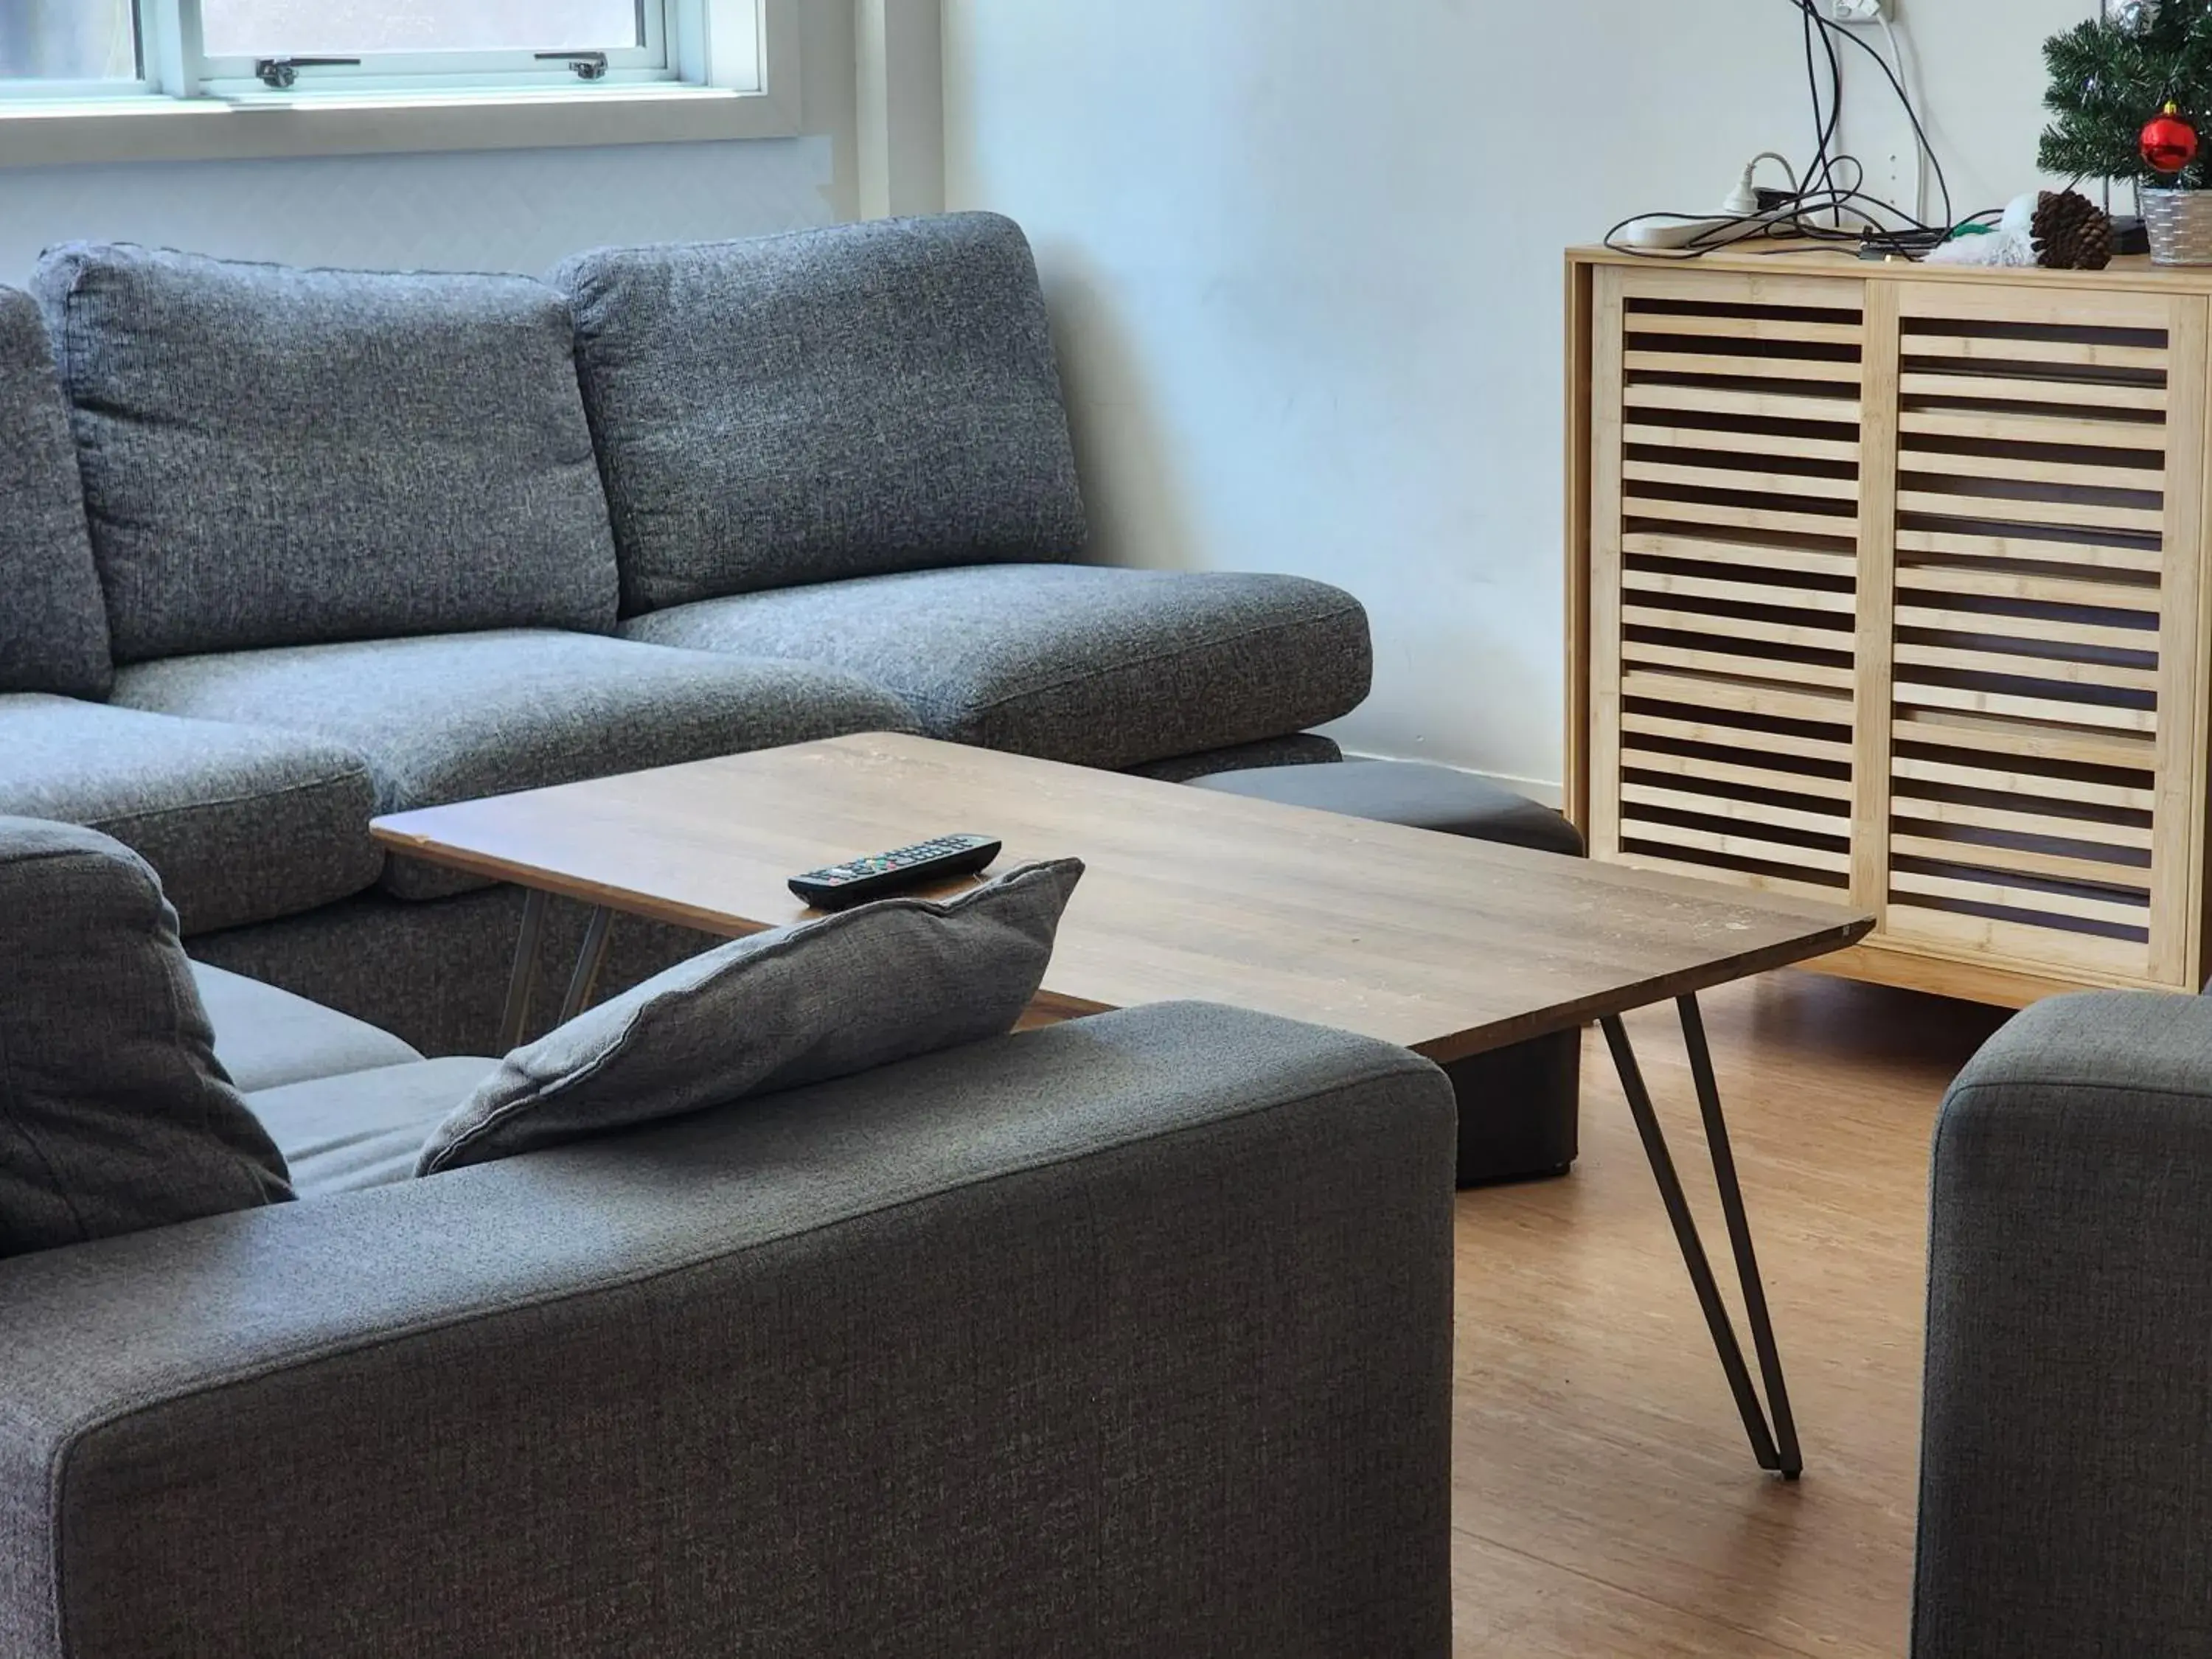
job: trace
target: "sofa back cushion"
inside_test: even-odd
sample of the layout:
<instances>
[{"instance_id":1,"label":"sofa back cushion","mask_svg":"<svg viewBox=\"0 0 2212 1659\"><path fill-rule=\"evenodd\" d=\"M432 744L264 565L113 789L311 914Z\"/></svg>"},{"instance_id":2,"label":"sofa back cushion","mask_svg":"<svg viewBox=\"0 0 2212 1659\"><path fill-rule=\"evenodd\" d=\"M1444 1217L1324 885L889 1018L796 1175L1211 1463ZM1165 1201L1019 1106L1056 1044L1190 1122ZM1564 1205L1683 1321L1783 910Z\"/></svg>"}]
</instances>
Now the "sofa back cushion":
<instances>
[{"instance_id":1,"label":"sofa back cushion","mask_svg":"<svg viewBox=\"0 0 2212 1659\"><path fill-rule=\"evenodd\" d=\"M120 844L91 830L37 820L0 817L0 959L7 979L0 1000L0 1258L265 1206L291 1197L284 1160L214 1058L212 1030L159 883L149 866Z\"/></svg>"},{"instance_id":2,"label":"sofa back cushion","mask_svg":"<svg viewBox=\"0 0 2212 1659\"><path fill-rule=\"evenodd\" d=\"M90 523L118 661L352 639L536 626L607 631L616 621L617 573L602 490L574 374L573 328L564 301L544 285L518 276L351 272L234 263L131 246L73 245L47 253L36 281L71 403Z\"/></svg>"},{"instance_id":3,"label":"sofa back cushion","mask_svg":"<svg viewBox=\"0 0 2212 1659\"><path fill-rule=\"evenodd\" d=\"M90 698L106 696L112 673L106 617L88 537L68 410L58 389L48 338L36 302L19 290L0 287L0 692L43 692Z\"/></svg>"},{"instance_id":4,"label":"sofa back cushion","mask_svg":"<svg viewBox=\"0 0 2212 1659\"><path fill-rule=\"evenodd\" d=\"M1083 550L1085 520L1045 307L1030 247L1018 226L993 215L849 225L761 240L596 251L568 261L551 275L576 311L580 371L613 510L626 616L756 590L963 563L1068 560Z\"/></svg>"}]
</instances>

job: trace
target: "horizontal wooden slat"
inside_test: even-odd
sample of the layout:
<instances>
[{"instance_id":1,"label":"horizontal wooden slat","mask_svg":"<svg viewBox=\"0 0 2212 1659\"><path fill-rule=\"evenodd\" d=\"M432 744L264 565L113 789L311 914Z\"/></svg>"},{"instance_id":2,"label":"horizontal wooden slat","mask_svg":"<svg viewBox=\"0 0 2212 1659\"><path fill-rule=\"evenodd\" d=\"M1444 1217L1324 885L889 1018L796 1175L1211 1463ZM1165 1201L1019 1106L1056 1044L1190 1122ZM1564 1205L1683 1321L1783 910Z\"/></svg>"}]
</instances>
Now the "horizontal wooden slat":
<instances>
[{"instance_id":1,"label":"horizontal wooden slat","mask_svg":"<svg viewBox=\"0 0 2212 1659\"><path fill-rule=\"evenodd\" d=\"M1848 725L1853 713L1850 694L1808 687L1786 688L1743 684L1735 679L1668 673L1661 670L1631 670L1623 674L1622 696L1705 708L1754 714L1823 724Z\"/></svg>"},{"instance_id":2,"label":"horizontal wooden slat","mask_svg":"<svg viewBox=\"0 0 2212 1659\"><path fill-rule=\"evenodd\" d=\"M1905 604L1896 608L1893 618L1898 628L1972 635L1996 639L2029 640L2120 651L2156 653L2160 641L2157 629L2094 625L2064 618L2021 617Z\"/></svg>"},{"instance_id":3,"label":"horizontal wooden slat","mask_svg":"<svg viewBox=\"0 0 2212 1659\"><path fill-rule=\"evenodd\" d=\"M2036 287L2033 272L2022 272L2017 281L1990 280L1999 273L1979 273L1970 282L1944 283L1904 282L1896 285L1899 314L1907 320L1906 338L1917 332L1911 324L1930 325L1936 332L1957 333L1959 322L1990 323L2078 330L2082 339L2103 338L2103 331L2120 329L2166 331L2171 325L2175 301L2166 294L2103 287L2093 292Z\"/></svg>"},{"instance_id":4,"label":"horizontal wooden slat","mask_svg":"<svg viewBox=\"0 0 2212 1659\"><path fill-rule=\"evenodd\" d=\"M1844 902L1846 890L1841 886L1828 886L1722 866L1700 863L1686 859L1671 859L1639 852L1622 853L1619 861L1632 867L1711 881L1719 881L1765 891L1832 902Z\"/></svg>"},{"instance_id":5,"label":"horizontal wooden slat","mask_svg":"<svg viewBox=\"0 0 2212 1659\"><path fill-rule=\"evenodd\" d=\"M2163 607L2157 586L2136 583L1972 570L1924 565L1905 565L1897 571L1896 582L1900 590L1967 594L2089 608L2159 613Z\"/></svg>"},{"instance_id":6,"label":"horizontal wooden slat","mask_svg":"<svg viewBox=\"0 0 2212 1659\"><path fill-rule=\"evenodd\" d=\"M2149 732L2157 730L2156 712L1899 681L1894 690L1898 703L2015 716L2024 719L2106 727L2116 730Z\"/></svg>"},{"instance_id":7,"label":"horizontal wooden slat","mask_svg":"<svg viewBox=\"0 0 2212 1659\"><path fill-rule=\"evenodd\" d=\"M1735 641L1810 650L1850 653L1856 648L1855 633L1849 628L1812 628L1632 604L1624 608L1624 624L1708 638L1719 641Z\"/></svg>"},{"instance_id":8,"label":"horizontal wooden slat","mask_svg":"<svg viewBox=\"0 0 2212 1659\"><path fill-rule=\"evenodd\" d=\"M1767 681L1791 686L1830 688L1847 691L1856 684L1852 668L1684 648L1628 640L1622 647L1624 659L1643 665L1681 669Z\"/></svg>"},{"instance_id":9,"label":"horizontal wooden slat","mask_svg":"<svg viewBox=\"0 0 2212 1659\"><path fill-rule=\"evenodd\" d=\"M1622 786L1621 799L1628 805L1668 810L1749 825L1753 829L1787 829L1847 837L1851 825L1847 808L1815 811L1629 781Z\"/></svg>"},{"instance_id":10,"label":"horizontal wooden slat","mask_svg":"<svg viewBox=\"0 0 2212 1659\"><path fill-rule=\"evenodd\" d=\"M2115 385L2072 381L2061 382L1984 375L1959 375L1908 371L1900 375L1900 392L1904 395L1994 402L2043 404L2071 407L2162 412L2167 408L2167 393L2163 386Z\"/></svg>"},{"instance_id":11,"label":"horizontal wooden slat","mask_svg":"<svg viewBox=\"0 0 2212 1659\"><path fill-rule=\"evenodd\" d=\"M2148 926L2148 907L2070 895L1893 870L1890 878L1893 890L2003 907L2026 912L2127 926Z\"/></svg>"},{"instance_id":12,"label":"horizontal wooden slat","mask_svg":"<svg viewBox=\"0 0 2212 1659\"><path fill-rule=\"evenodd\" d=\"M1832 313L1820 320L1856 324L1861 320L1864 284L1856 277L1843 279L1802 276L1778 269L1753 275L1687 270L1647 264L1623 270L1619 280L1632 325L1641 325L1646 317L1654 315L1638 302L1654 300L1691 301L1715 308L1728 307L1731 313L1755 314L1759 307L1775 307Z\"/></svg>"},{"instance_id":13,"label":"horizontal wooden slat","mask_svg":"<svg viewBox=\"0 0 2212 1659\"><path fill-rule=\"evenodd\" d=\"M1899 468L1902 472L2008 481L2020 479L2041 484L2153 492L2162 492L2165 478L2163 467L2069 463L2024 459L2009 454L1966 454L1905 447L1899 451Z\"/></svg>"},{"instance_id":14,"label":"horizontal wooden slat","mask_svg":"<svg viewBox=\"0 0 2212 1659\"><path fill-rule=\"evenodd\" d=\"M1859 496L1856 480L1689 465L1665 464L1631 459L1624 464L1624 477L1631 481L1674 484L1711 489L1729 489L1775 495L1856 501Z\"/></svg>"},{"instance_id":15,"label":"horizontal wooden slat","mask_svg":"<svg viewBox=\"0 0 2212 1659\"><path fill-rule=\"evenodd\" d=\"M1982 536L1962 532L1899 529L1895 544L1900 552L2014 561L2154 574L2163 570L2163 554L2157 550L2037 539L2025 537Z\"/></svg>"},{"instance_id":16,"label":"horizontal wooden slat","mask_svg":"<svg viewBox=\"0 0 2212 1659\"><path fill-rule=\"evenodd\" d=\"M2155 692L2160 684L2158 670L2118 666L1966 647L1930 646L1901 641L1894 648L1894 660L1900 665L2034 679L2057 684Z\"/></svg>"},{"instance_id":17,"label":"horizontal wooden slat","mask_svg":"<svg viewBox=\"0 0 2212 1659\"><path fill-rule=\"evenodd\" d=\"M1639 422L1625 427L1623 441L1626 446L1701 450L1749 455L1791 457L1857 465L1862 456L1859 443L1838 439L1812 439L1785 434L1660 425Z\"/></svg>"},{"instance_id":18,"label":"horizontal wooden slat","mask_svg":"<svg viewBox=\"0 0 2212 1659\"><path fill-rule=\"evenodd\" d=\"M1830 398L1787 395L1780 392L1754 392L1705 386L1642 384L1628 386L1624 395L1627 408L1741 415L1769 419L1806 421L1856 426L1859 416L1859 400L1856 393Z\"/></svg>"},{"instance_id":19,"label":"horizontal wooden slat","mask_svg":"<svg viewBox=\"0 0 2212 1659\"><path fill-rule=\"evenodd\" d=\"M2150 971L2148 944L1917 907L1907 902L1892 905L1885 929L1891 939L1918 941L1972 956L1978 961L1995 964L2013 963L2045 975L2069 969L2100 977L2143 978Z\"/></svg>"},{"instance_id":20,"label":"horizontal wooden slat","mask_svg":"<svg viewBox=\"0 0 2212 1659\"><path fill-rule=\"evenodd\" d=\"M1854 798L1854 787L1848 778L1778 770L1638 747L1632 732L1624 734L1622 768L1720 784L1848 801Z\"/></svg>"},{"instance_id":21,"label":"horizontal wooden slat","mask_svg":"<svg viewBox=\"0 0 2212 1659\"><path fill-rule=\"evenodd\" d=\"M1901 835L1892 836L1892 854L1940 861L1976 868L2072 881L2104 884L2127 887L2148 896L2151 872L2148 866L2100 862L2009 847L1941 840L1927 836Z\"/></svg>"},{"instance_id":22,"label":"horizontal wooden slat","mask_svg":"<svg viewBox=\"0 0 2212 1659\"><path fill-rule=\"evenodd\" d=\"M2156 765L2155 742L2149 738L2126 733L2024 724L1961 712L1924 710L1893 722L1893 742L2002 755L2015 758L2105 766L2147 772Z\"/></svg>"},{"instance_id":23,"label":"horizontal wooden slat","mask_svg":"<svg viewBox=\"0 0 2212 1659\"><path fill-rule=\"evenodd\" d=\"M1629 592L1693 599L1703 599L1830 613L1847 617L1856 614L1855 596L1831 590L1784 586L1743 579L1709 578L1631 568L1624 572L1623 585Z\"/></svg>"},{"instance_id":24,"label":"horizontal wooden slat","mask_svg":"<svg viewBox=\"0 0 2212 1659\"><path fill-rule=\"evenodd\" d=\"M1670 847L1685 848L1790 868L1817 869L1848 874L1851 865L1848 854L1762 840L1753 836L1714 832L1644 819L1625 819L1620 829L1623 839L1655 842Z\"/></svg>"},{"instance_id":25,"label":"horizontal wooden slat","mask_svg":"<svg viewBox=\"0 0 2212 1659\"><path fill-rule=\"evenodd\" d=\"M1771 732L1714 721L1692 720L1625 709L1621 719L1626 741L1638 737L1662 738L1849 766L1855 761L1854 746L1845 739L1826 740L1790 732ZM1639 747L1639 755L1654 752ZM1692 761L1688 763L1701 766L1705 762Z\"/></svg>"},{"instance_id":26,"label":"horizontal wooden slat","mask_svg":"<svg viewBox=\"0 0 2212 1659\"><path fill-rule=\"evenodd\" d=\"M1857 520L1852 517L1810 514L1773 509L1658 499L1634 495L1632 485L1623 501L1623 512L1630 517L1781 533L1849 538L1856 534Z\"/></svg>"},{"instance_id":27,"label":"horizontal wooden slat","mask_svg":"<svg viewBox=\"0 0 2212 1659\"><path fill-rule=\"evenodd\" d=\"M2153 847L2154 830L2141 825L2075 818L2020 810L1923 799L1904 788L1897 795L1893 817L1900 822L1908 820L2029 836L2095 846L2148 850Z\"/></svg>"},{"instance_id":28,"label":"horizontal wooden slat","mask_svg":"<svg viewBox=\"0 0 2212 1659\"><path fill-rule=\"evenodd\" d=\"M1907 410L1899 413L1900 433L1997 441L2114 448L2163 453L2166 447L2166 428L2160 422L2078 419L2021 414L1990 413L1948 410Z\"/></svg>"},{"instance_id":29,"label":"horizontal wooden slat","mask_svg":"<svg viewBox=\"0 0 2212 1659\"><path fill-rule=\"evenodd\" d=\"M2027 363L2154 371L2166 370L2169 359L2166 349L2087 341L2023 339L1908 331L1901 336L1900 350L1908 358L1938 358L1991 363Z\"/></svg>"},{"instance_id":30,"label":"horizontal wooden slat","mask_svg":"<svg viewBox=\"0 0 2212 1659\"><path fill-rule=\"evenodd\" d=\"M1625 327L1629 336L1655 335L1857 346L1863 343L1863 329L1862 325L1808 322L1794 319L1743 315L1689 315L1658 313L1632 310L1627 316Z\"/></svg>"},{"instance_id":31,"label":"horizontal wooden slat","mask_svg":"<svg viewBox=\"0 0 2212 1659\"><path fill-rule=\"evenodd\" d=\"M1964 495L1905 489L1899 492L1898 511L1980 521L2040 525L2089 529L2106 532L2160 534L2165 526L2165 514L2161 509L2124 507L2098 504Z\"/></svg>"},{"instance_id":32,"label":"horizontal wooden slat","mask_svg":"<svg viewBox=\"0 0 2212 1659\"><path fill-rule=\"evenodd\" d=\"M2016 796L2024 800L2039 799L2094 805L2116 811L2149 812L2156 808L2155 791L1991 766L1929 759L1902 754L1893 757L1890 763L1893 780L1908 786L1914 783L1970 788Z\"/></svg>"},{"instance_id":33,"label":"horizontal wooden slat","mask_svg":"<svg viewBox=\"0 0 2212 1659\"><path fill-rule=\"evenodd\" d=\"M1856 580L1857 567L1855 555L1725 540L1692 535L1635 532L1624 536L1621 546L1625 555L1746 567L1761 570L1827 576Z\"/></svg>"},{"instance_id":34,"label":"horizontal wooden slat","mask_svg":"<svg viewBox=\"0 0 2212 1659\"><path fill-rule=\"evenodd\" d=\"M1701 354L1685 351L1631 349L1625 354L1624 366L1629 374L1692 374L1718 378L1835 382L1856 387L1862 377L1859 362L1820 358Z\"/></svg>"}]
</instances>

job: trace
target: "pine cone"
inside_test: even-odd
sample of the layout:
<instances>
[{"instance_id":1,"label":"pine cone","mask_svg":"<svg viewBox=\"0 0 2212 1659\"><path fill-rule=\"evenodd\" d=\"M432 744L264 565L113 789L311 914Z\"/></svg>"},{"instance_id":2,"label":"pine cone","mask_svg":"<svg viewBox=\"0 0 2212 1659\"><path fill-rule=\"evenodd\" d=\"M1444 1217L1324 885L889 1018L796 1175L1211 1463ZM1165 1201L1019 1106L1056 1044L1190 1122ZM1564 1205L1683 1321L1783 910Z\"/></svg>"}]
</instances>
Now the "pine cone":
<instances>
[{"instance_id":1,"label":"pine cone","mask_svg":"<svg viewBox=\"0 0 2212 1659\"><path fill-rule=\"evenodd\" d=\"M2040 264L2047 268L2100 270L2110 264L2113 252L2113 232L2110 218L2086 197L2071 190L2062 192L2041 192L2033 223L2033 237Z\"/></svg>"}]
</instances>

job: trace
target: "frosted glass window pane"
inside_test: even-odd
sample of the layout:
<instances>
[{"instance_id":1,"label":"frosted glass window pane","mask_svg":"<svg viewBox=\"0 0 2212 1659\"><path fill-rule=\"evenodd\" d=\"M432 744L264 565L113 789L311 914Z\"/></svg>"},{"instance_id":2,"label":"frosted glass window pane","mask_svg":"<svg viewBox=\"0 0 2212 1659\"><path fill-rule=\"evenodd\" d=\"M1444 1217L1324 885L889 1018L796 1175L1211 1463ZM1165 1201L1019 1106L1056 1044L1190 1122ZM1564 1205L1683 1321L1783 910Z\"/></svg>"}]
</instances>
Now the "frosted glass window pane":
<instances>
[{"instance_id":1,"label":"frosted glass window pane","mask_svg":"<svg viewBox=\"0 0 2212 1659\"><path fill-rule=\"evenodd\" d=\"M642 44L637 0L204 0L202 15L204 49L210 57L365 55L391 52L633 48Z\"/></svg>"},{"instance_id":2,"label":"frosted glass window pane","mask_svg":"<svg viewBox=\"0 0 2212 1659\"><path fill-rule=\"evenodd\" d=\"M76 81L138 78L133 0L0 0L0 79L45 79Z\"/></svg>"}]
</instances>

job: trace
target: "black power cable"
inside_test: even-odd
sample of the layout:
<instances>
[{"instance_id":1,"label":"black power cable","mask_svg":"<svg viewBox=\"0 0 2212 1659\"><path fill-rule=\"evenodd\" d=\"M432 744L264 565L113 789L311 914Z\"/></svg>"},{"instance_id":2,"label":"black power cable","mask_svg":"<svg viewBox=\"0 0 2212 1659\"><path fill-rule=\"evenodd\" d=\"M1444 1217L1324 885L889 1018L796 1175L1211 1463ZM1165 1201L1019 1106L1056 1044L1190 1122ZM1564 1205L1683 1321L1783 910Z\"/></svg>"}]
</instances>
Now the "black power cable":
<instances>
[{"instance_id":1,"label":"black power cable","mask_svg":"<svg viewBox=\"0 0 2212 1659\"><path fill-rule=\"evenodd\" d=\"M1851 29L1822 15L1815 0L1787 0L1800 14L1815 143L1814 159L1786 209L1754 221L1723 224L1674 248L1644 248L1618 240L1630 226L1656 222L1696 223L1715 217L1710 213L1655 213L1633 216L1607 232L1605 245L1614 251L1659 260L1688 260L1750 242L1786 240L1828 246L1843 242L1916 258L1948 240L1959 227L1948 177L1908 88L1881 52ZM1908 118L1917 145L1933 167L1941 193L1944 223L1932 224L1864 191L1865 168L1859 158L1838 150L1844 92L1843 58L1838 48L1838 37L1865 52L1877 64ZM1846 165L1855 170L1847 187L1838 173ZM1824 58L1828 74L1825 102L1820 71Z\"/></svg>"}]
</instances>

